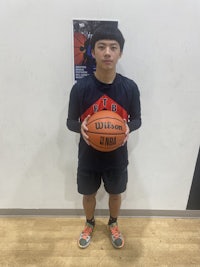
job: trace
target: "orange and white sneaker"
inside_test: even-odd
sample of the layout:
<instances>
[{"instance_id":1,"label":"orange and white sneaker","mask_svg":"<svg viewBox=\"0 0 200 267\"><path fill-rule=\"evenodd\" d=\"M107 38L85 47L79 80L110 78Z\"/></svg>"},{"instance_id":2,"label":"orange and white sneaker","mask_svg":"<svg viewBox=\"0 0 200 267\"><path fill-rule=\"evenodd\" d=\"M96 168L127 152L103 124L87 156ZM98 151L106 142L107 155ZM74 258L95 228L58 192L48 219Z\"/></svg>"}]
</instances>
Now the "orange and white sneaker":
<instances>
[{"instance_id":1,"label":"orange and white sneaker","mask_svg":"<svg viewBox=\"0 0 200 267\"><path fill-rule=\"evenodd\" d=\"M117 222L113 223L109 225L109 229L111 234L111 239L112 245L116 248L122 248L124 245L124 239L122 235L119 230Z\"/></svg>"},{"instance_id":2,"label":"orange and white sneaker","mask_svg":"<svg viewBox=\"0 0 200 267\"><path fill-rule=\"evenodd\" d=\"M84 229L81 233L78 241L78 245L80 248L84 248L88 247L91 241L92 234L94 229L94 225L90 224L87 221Z\"/></svg>"}]
</instances>

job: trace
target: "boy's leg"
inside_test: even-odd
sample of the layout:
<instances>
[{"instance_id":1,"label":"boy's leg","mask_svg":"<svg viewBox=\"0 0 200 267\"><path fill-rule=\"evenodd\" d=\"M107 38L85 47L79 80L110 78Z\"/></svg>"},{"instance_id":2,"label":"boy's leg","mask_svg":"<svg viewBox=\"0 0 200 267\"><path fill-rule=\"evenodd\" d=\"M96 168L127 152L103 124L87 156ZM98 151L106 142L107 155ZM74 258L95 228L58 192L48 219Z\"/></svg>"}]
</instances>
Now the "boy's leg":
<instances>
[{"instance_id":1,"label":"boy's leg","mask_svg":"<svg viewBox=\"0 0 200 267\"><path fill-rule=\"evenodd\" d=\"M109 204L110 216L113 218L117 218L119 215L119 213L121 205L121 194L109 194Z\"/></svg>"},{"instance_id":2,"label":"boy's leg","mask_svg":"<svg viewBox=\"0 0 200 267\"><path fill-rule=\"evenodd\" d=\"M119 213L121 205L121 194L115 194L117 195L110 194L109 197L109 204L110 216L108 224L111 235L111 241L114 247L117 248L122 248L124 245L124 240L122 235L119 230L117 222L117 220Z\"/></svg>"},{"instance_id":3,"label":"boy's leg","mask_svg":"<svg viewBox=\"0 0 200 267\"><path fill-rule=\"evenodd\" d=\"M128 177L127 168L124 169L120 171L113 171L105 173L104 174L104 185L106 190L109 194L109 204L110 216L108 224L111 235L111 241L114 247L117 248L122 248L124 245L124 239L122 235L119 230L117 222L118 217L121 206L121 193L125 191L128 179Z\"/></svg>"},{"instance_id":4,"label":"boy's leg","mask_svg":"<svg viewBox=\"0 0 200 267\"><path fill-rule=\"evenodd\" d=\"M83 195L83 205L85 213L86 218L86 222L85 227L81 233L78 242L78 244L80 248L85 248L89 246L91 239L93 231L95 225L94 214L96 203L96 193L89 195Z\"/></svg>"},{"instance_id":5,"label":"boy's leg","mask_svg":"<svg viewBox=\"0 0 200 267\"><path fill-rule=\"evenodd\" d=\"M78 192L83 195L83 206L86 218L86 223L84 228L80 235L78 242L79 247L82 248L86 248L90 243L94 227L95 226L94 215L96 204L96 193L98 190L101 184L101 175L98 173L78 169L77 178Z\"/></svg>"},{"instance_id":6,"label":"boy's leg","mask_svg":"<svg viewBox=\"0 0 200 267\"><path fill-rule=\"evenodd\" d=\"M86 220L92 220L94 218L94 214L96 205L96 193L89 195L83 195L83 206L86 218Z\"/></svg>"}]
</instances>

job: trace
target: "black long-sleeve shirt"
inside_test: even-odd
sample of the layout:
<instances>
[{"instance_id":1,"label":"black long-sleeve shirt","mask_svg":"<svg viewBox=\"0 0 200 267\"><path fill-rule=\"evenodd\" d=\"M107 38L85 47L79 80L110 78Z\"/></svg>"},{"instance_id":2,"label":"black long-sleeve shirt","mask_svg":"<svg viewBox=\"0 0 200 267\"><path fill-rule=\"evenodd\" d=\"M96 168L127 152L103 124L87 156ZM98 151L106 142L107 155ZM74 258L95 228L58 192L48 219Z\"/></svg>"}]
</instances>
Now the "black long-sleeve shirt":
<instances>
[{"instance_id":1,"label":"black long-sleeve shirt","mask_svg":"<svg viewBox=\"0 0 200 267\"><path fill-rule=\"evenodd\" d=\"M130 131L131 132L137 129L141 126L140 94L137 86L135 82L119 74L117 74L112 84L106 84L97 80L93 74L78 81L72 88L70 95L67 123L68 129L75 132L80 133L81 125L82 122L87 116L104 109L111 110L118 113L121 117L127 121ZM79 150L79 160L78 164L79 168L89 170L100 171L123 168L128 165L128 159L127 144L111 152L101 152L96 150L90 146L89 147L80 135Z\"/></svg>"}]
</instances>

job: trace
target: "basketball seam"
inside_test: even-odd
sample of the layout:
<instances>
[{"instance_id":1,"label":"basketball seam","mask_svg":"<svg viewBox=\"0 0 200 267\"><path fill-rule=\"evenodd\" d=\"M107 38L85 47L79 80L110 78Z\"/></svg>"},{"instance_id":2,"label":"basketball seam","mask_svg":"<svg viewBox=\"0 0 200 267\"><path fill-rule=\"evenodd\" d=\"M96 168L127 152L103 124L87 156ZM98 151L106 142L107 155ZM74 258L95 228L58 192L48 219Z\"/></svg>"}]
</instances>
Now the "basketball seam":
<instances>
[{"instance_id":1,"label":"basketball seam","mask_svg":"<svg viewBox=\"0 0 200 267\"><path fill-rule=\"evenodd\" d=\"M100 134L105 136L106 135L115 135L113 136L120 135L125 135L125 133L109 133L101 132L87 131L87 133L89 133L99 135Z\"/></svg>"}]
</instances>

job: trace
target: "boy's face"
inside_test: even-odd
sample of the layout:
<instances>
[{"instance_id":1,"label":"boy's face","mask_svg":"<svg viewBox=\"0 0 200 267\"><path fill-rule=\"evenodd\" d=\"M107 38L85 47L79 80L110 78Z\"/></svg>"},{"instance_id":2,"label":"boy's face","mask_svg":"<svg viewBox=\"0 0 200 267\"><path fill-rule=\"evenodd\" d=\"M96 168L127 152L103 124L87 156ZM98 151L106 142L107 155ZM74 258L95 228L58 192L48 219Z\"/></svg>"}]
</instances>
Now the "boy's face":
<instances>
[{"instance_id":1,"label":"boy's face","mask_svg":"<svg viewBox=\"0 0 200 267\"><path fill-rule=\"evenodd\" d=\"M121 54L120 46L118 42L114 40L100 40L96 42L95 45L94 49L92 50L92 54L96 61L96 66L99 68L106 70L114 70L118 61L118 60L121 56L122 52Z\"/></svg>"}]
</instances>

